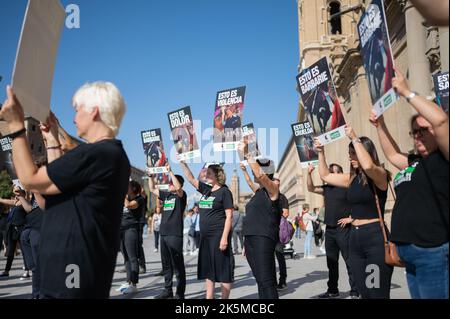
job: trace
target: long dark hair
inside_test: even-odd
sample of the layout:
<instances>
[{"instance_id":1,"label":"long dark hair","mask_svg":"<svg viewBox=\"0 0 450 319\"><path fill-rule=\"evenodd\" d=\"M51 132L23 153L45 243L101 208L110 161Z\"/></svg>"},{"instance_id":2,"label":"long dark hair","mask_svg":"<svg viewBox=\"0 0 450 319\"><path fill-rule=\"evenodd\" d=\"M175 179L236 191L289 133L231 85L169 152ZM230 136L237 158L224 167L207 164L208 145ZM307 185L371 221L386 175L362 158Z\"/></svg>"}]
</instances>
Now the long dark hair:
<instances>
[{"instance_id":1,"label":"long dark hair","mask_svg":"<svg viewBox=\"0 0 450 319\"><path fill-rule=\"evenodd\" d=\"M373 142L370 138L366 137L360 137L361 142L364 148L369 154L373 162L377 166L383 166L380 162L378 154L375 146ZM363 185L367 185L370 179L362 169L358 167L356 170L351 164L350 167L350 184L358 175ZM353 143L349 143L349 151L355 151ZM386 170L388 179L389 182L391 178L390 172Z\"/></svg>"}]
</instances>

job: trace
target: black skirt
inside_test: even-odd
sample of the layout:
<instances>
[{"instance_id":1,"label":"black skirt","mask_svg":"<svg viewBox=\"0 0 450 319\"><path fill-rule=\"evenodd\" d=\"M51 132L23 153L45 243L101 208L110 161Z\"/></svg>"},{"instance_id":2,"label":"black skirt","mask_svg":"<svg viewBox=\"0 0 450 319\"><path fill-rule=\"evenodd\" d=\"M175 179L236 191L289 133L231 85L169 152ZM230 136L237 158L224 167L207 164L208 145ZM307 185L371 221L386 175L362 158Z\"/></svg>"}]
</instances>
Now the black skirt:
<instances>
[{"instance_id":1,"label":"black skirt","mask_svg":"<svg viewBox=\"0 0 450 319\"><path fill-rule=\"evenodd\" d=\"M234 256L232 252L231 241L231 233L228 239L228 245L225 251L219 250L222 234L218 234L216 235L201 235L198 260L198 279L203 280L207 279L219 283L234 283L234 266L235 268Z\"/></svg>"}]
</instances>

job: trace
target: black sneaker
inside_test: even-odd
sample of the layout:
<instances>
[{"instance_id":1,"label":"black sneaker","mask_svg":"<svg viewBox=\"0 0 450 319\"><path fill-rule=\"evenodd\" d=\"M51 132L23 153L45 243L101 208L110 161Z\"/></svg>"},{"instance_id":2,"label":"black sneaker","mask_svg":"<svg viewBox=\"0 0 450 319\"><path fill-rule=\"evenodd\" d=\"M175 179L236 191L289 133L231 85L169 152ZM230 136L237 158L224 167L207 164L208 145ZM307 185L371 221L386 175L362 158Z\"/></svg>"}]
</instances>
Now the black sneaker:
<instances>
[{"instance_id":1,"label":"black sneaker","mask_svg":"<svg viewBox=\"0 0 450 319\"><path fill-rule=\"evenodd\" d=\"M164 274L162 270L158 273L156 274L154 275L156 276L164 276Z\"/></svg>"},{"instance_id":2,"label":"black sneaker","mask_svg":"<svg viewBox=\"0 0 450 319\"><path fill-rule=\"evenodd\" d=\"M175 299L180 300L184 300L185 299L184 295L177 294L172 298Z\"/></svg>"},{"instance_id":3,"label":"black sneaker","mask_svg":"<svg viewBox=\"0 0 450 319\"><path fill-rule=\"evenodd\" d=\"M351 299L361 299L361 296L360 295L355 293L351 293L350 296Z\"/></svg>"},{"instance_id":4,"label":"black sneaker","mask_svg":"<svg viewBox=\"0 0 450 319\"><path fill-rule=\"evenodd\" d=\"M0 274L0 278L2 278L9 277L9 273L3 272Z\"/></svg>"},{"instance_id":5,"label":"black sneaker","mask_svg":"<svg viewBox=\"0 0 450 319\"><path fill-rule=\"evenodd\" d=\"M126 273L126 268L119 268L121 269L117 270L118 273Z\"/></svg>"},{"instance_id":6,"label":"black sneaker","mask_svg":"<svg viewBox=\"0 0 450 319\"><path fill-rule=\"evenodd\" d=\"M327 292L325 293L324 293L318 296L319 299L329 299L336 298L340 296L340 295L339 291L338 293L331 293Z\"/></svg>"},{"instance_id":7,"label":"black sneaker","mask_svg":"<svg viewBox=\"0 0 450 319\"><path fill-rule=\"evenodd\" d=\"M161 293L162 294L157 295L154 299L173 299L173 292L167 291L166 290Z\"/></svg>"},{"instance_id":8,"label":"black sneaker","mask_svg":"<svg viewBox=\"0 0 450 319\"><path fill-rule=\"evenodd\" d=\"M281 283L277 285L277 290L281 290L279 291L285 290L289 287L286 286L288 285L284 283Z\"/></svg>"}]
</instances>

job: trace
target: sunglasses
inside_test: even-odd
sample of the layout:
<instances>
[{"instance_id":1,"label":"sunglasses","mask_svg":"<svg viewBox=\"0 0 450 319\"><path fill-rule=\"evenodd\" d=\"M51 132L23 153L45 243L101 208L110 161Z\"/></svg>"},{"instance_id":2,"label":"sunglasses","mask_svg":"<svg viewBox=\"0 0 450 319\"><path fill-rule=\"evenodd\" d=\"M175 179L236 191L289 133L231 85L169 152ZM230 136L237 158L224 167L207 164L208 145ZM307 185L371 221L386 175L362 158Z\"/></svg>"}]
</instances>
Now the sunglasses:
<instances>
[{"instance_id":1,"label":"sunglasses","mask_svg":"<svg viewBox=\"0 0 450 319\"><path fill-rule=\"evenodd\" d=\"M413 138L417 136L423 136L427 133L429 133L429 128L427 127L420 127L416 129L414 129L409 133L410 137L414 137Z\"/></svg>"}]
</instances>

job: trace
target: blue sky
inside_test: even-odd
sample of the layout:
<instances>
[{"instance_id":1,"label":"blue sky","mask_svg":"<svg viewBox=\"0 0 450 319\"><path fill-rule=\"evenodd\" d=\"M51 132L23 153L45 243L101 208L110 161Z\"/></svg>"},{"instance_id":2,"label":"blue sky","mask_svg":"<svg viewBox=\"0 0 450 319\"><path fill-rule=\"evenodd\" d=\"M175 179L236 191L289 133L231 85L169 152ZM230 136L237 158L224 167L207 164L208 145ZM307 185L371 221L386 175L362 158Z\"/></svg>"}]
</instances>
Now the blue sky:
<instances>
[{"instance_id":1,"label":"blue sky","mask_svg":"<svg viewBox=\"0 0 450 319\"><path fill-rule=\"evenodd\" d=\"M278 162L291 135L290 125L295 121L298 102L295 78L299 61L297 12L295 0L171 0L133 0L129 1L109 0L61 0L62 5L77 4L81 12L81 29L64 29L58 54L52 93L52 108L65 128L72 134L76 133L71 105L71 96L83 83L99 80L111 81L117 85L126 99L128 109L119 136L133 165L144 168L145 162L140 137L141 130L161 127L165 144L171 146L167 113L187 105L191 106L194 119L201 120L203 128L211 127L216 91L247 85L244 115L244 123L253 122L256 128L278 128ZM0 100L5 98L5 87L10 80L27 0L0 0L0 28L1 40L0 73L4 80L0 84ZM229 181L235 164L227 164L226 169ZM190 166L196 175L202 166L196 163ZM175 172L181 172L175 163L171 164ZM244 191L249 188L240 179Z\"/></svg>"}]
</instances>

